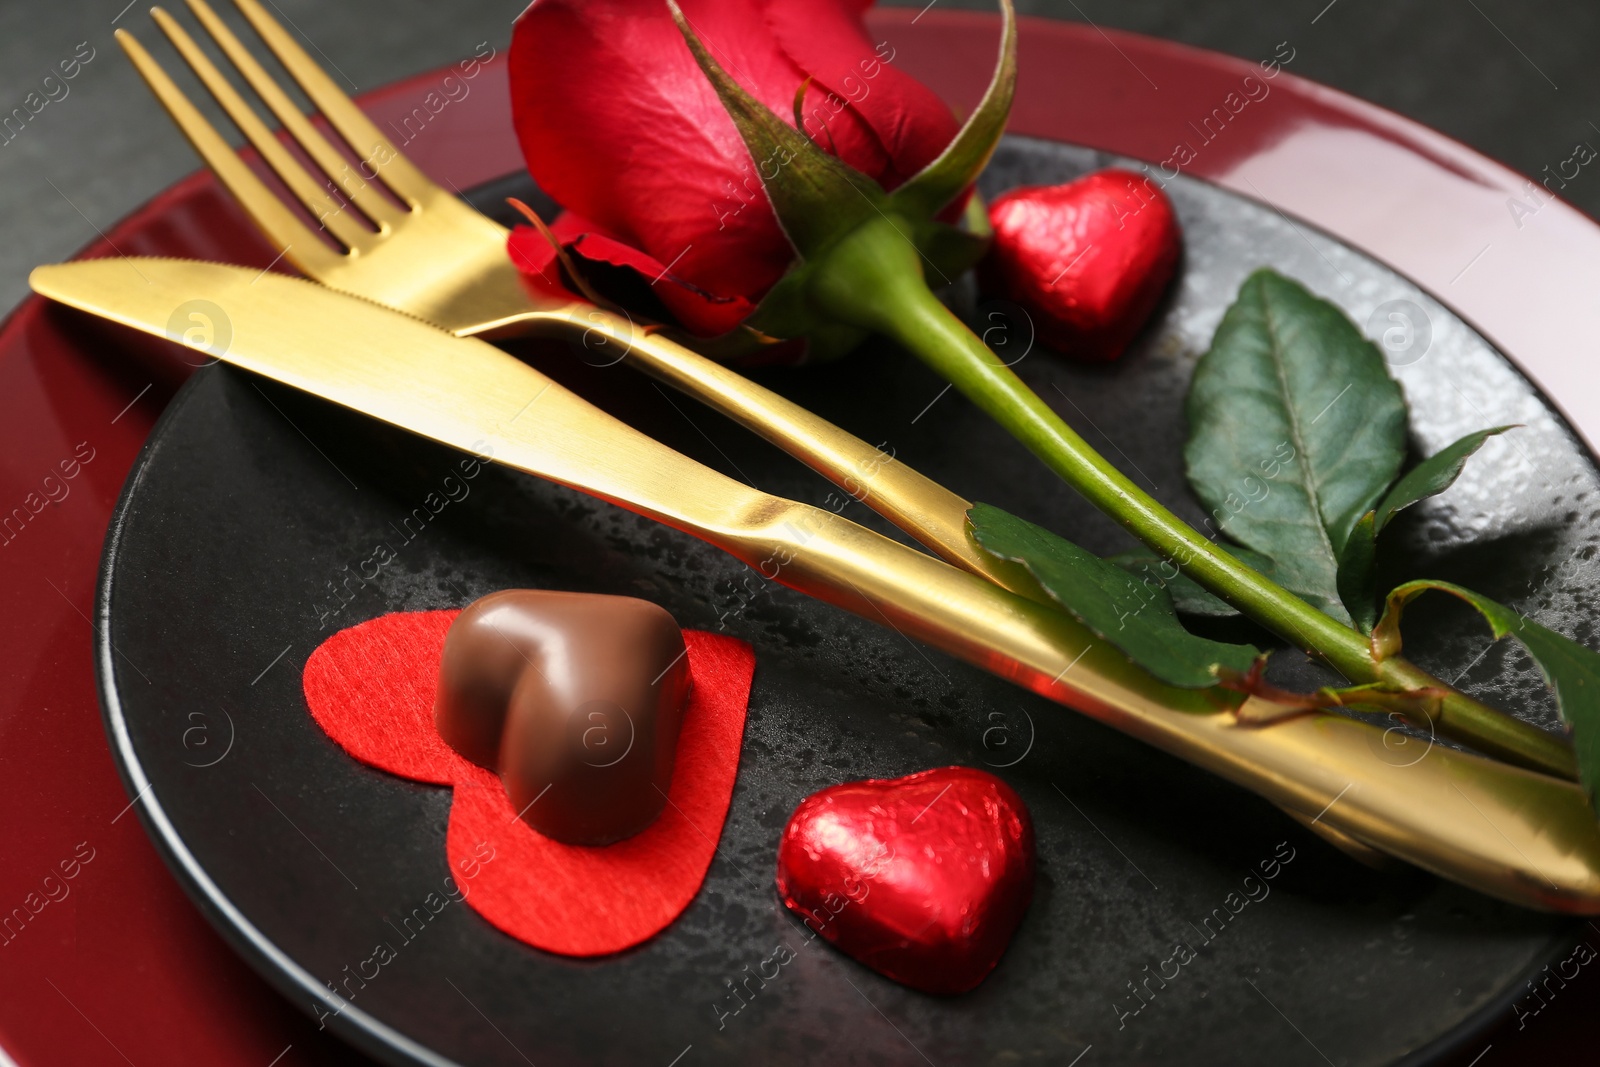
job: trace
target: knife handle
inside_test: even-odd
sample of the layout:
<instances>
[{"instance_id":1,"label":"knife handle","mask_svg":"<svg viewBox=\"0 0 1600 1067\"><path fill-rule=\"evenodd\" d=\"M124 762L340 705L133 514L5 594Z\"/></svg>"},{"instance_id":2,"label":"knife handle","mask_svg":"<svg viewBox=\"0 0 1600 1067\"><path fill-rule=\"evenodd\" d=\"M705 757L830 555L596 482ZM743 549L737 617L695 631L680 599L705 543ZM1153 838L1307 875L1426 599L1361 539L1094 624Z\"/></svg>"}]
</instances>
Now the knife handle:
<instances>
[{"instance_id":1,"label":"knife handle","mask_svg":"<svg viewBox=\"0 0 1600 1067\"><path fill-rule=\"evenodd\" d=\"M1548 911L1600 914L1600 829L1580 785L1431 743L1416 762L1394 759L1384 729L1343 715L1317 713L1255 726L1241 723L1225 691L1177 689L1161 683L1065 614L1024 599L821 509L779 500L756 537L747 529L721 543L769 578L934 646L1254 791L1302 819L1504 900Z\"/></svg>"}]
</instances>

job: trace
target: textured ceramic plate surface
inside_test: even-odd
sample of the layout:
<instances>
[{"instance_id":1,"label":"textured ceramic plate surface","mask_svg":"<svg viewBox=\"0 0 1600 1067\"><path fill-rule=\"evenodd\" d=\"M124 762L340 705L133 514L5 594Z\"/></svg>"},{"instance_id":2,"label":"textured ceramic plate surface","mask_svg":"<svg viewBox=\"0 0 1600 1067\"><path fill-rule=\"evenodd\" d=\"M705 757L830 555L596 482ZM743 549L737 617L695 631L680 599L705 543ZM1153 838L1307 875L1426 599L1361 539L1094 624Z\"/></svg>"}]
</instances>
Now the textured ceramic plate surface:
<instances>
[{"instance_id":1,"label":"textured ceramic plate surface","mask_svg":"<svg viewBox=\"0 0 1600 1067\"><path fill-rule=\"evenodd\" d=\"M325 1003L326 983L354 993L330 1027L391 1061L507 1064L758 1063L1070 1063L1092 1045L1092 1064L1386 1065L1437 1050L1513 994L1571 933L1562 921L1513 908L1405 868L1376 872L1352 862L1252 795L902 637L760 580L717 550L617 509L522 475L490 469L413 539L396 525L444 478L455 457L435 446L219 366L198 372L166 413L131 475L105 550L99 667L110 732L139 813L184 883L244 953L308 1012ZM686 626L728 632L754 643L758 663L740 773L717 858L695 903L660 937L619 957L579 962L534 951L500 934L465 906L450 905L364 985L346 981L379 942L397 940L384 919L410 911L444 880L449 790L404 781L354 763L310 720L299 678L308 654L335 630L390 611L450 607L513 585L631 594L661 602ZM1391 360L1414 406L1415 448L1427 453L1475 428L1515 422L1526 428L1487 445L1456 489L1404 518L1405 571L1461 580L1582 639L1595 593L1573 562L1592 552L1597 468L1536 391L1472 329L1385 267L1266 208L1191 180L1170 185L1188 242L1180 280L1139 347L1112 369L1079 369L1028 343L1028 324L1004 303L972 302L974 322L1003 332L1020 374L1114 461L1197 521L1181 472L1182 397L1194 363L1244 276L1269 264L1338 303L1376 335L1406 314L1416 329ZM935 999L903 989L807 937L776 901L771 881L777 836L792 807L822 785L957 763L994 768L1027 800L1039 838L1037 897L1006 958L976 992ZM762 380L965 494L1043 522L1101 553L1130 548L1120 533L912 359L884 345L826 367L762 373ZM690 402L571 344L545 343L518 352L646 433L763 489L833 508L841 497L798 464ZM1447 679L1510 678L1487 695L1545 723L1553 713L1528 663L1451 608L1419 605L1411 652ZM985 191L1067 179L1109 161L1089 151L1011 139L988 171ZM345 602L333 594L381 542L398 558ZM745 1003L728 992L783 944L795 955ZM1264 862L1279 860L1278 876L1235 914L1224 904ZM1180 944L1195 952L1169 981L1148 980ZM1428 743L1414 739L1373 756L1411 762Z\"/></svg>"}]
</instances>

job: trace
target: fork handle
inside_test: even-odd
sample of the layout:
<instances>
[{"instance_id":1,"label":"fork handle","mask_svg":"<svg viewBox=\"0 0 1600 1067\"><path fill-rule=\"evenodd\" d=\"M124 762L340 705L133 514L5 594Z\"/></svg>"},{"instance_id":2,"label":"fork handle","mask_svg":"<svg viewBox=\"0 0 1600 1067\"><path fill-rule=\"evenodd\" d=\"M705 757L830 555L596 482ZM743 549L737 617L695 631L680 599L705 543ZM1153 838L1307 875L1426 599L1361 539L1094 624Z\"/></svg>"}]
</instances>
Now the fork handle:
<instances>
[{"instance_id":1,"label":"fork handle","mask_svg":"<svg viewBox=\"0 0 1600 1067\"><path fill-rule=\"evenodd\" d=\"M1036 587L997 566L971 543L966 532L966 515L971 503L884 451L793 402L665 336L640 329L623 316L584 304L567 310L568 322L588 333L597 333L623 347L626 361L660 381L701 402L779 447L879 514L951 564L1028 597L1037 597Z\"/></svg>"},{"instance_id":2,"label":"fork handle","mask_svg":"<svg viewBox=\"0 0 1600 1067\"><path fill-rule=\"evenodd\" d=\"M1542 910L1600 914L1600 828L1579 785L1431 743L1419 759L1391 749L1383 729L1342 715L1312 714L1263 725L1244 725L1219 690L1180 690L1159 682L1073 620L818 508L769 498L760 535L706 536L754 566L765 576L943 650L1228 779L1289 810L1314 830L1323 827L1504 900Z\"/></svg>"}]
</instances>

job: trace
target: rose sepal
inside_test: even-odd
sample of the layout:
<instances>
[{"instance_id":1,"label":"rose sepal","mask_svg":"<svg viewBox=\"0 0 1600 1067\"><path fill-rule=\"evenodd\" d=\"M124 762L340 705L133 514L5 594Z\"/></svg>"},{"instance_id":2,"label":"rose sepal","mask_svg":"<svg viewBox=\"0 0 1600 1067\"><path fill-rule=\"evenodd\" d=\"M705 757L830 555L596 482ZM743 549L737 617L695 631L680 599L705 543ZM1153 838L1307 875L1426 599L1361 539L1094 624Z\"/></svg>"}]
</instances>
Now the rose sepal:
<instances>
[{"instance_id":1,"label":"rose sepal","mask_svg":"<svg viewBox=\"0 0 1600 1067\"><path fill-rule=\"evenodd\" d=\"M817 258L798 261L773 288L746 322L748 328L772 338L807 338L809 360L824 361L844 355L861 343L869 331L861 325L841 318L837 310L814 302L820 279L838 268L832 266L836 252L863 228L883 229L868 222L832 245ZM899 245L914 247L924 277L931 275L941 285L953 282L975 266L987 250L992 236L985 230L975 232L970 210L962 227L931 219L916 223L893 212L883 217L893 228L893 238ZM974 196L978 217L984 217L980 201Z\"/></svg>"},{"instance_id":2,"label":"rose sepal","mask_svg":"<svg viewBox=\"0 0 1600 1067\"><path fill-rule=\"evenodd\" d=\"M942 153L893 192L816 145L802 130L784 121L739 85L716 61L674 0L666 0L681 33L747 146L778 223L797 254L795 263L766 296L744 325L767 338L807 338L811 359L827 359L846 353L863 339L866 330L811 301L818 277L829 270L830 252L851 233L877 219L890 223L898 239L916 249L919 275L935 286L950 283L971 269L986 253L992 234L978 198L969 198L959 226L938 217L967 193L998 145L1015 90L1015 20L1010 0L1002 0L1004 19L1000 60L984 98Z\"/></svg>"}]
</instances>

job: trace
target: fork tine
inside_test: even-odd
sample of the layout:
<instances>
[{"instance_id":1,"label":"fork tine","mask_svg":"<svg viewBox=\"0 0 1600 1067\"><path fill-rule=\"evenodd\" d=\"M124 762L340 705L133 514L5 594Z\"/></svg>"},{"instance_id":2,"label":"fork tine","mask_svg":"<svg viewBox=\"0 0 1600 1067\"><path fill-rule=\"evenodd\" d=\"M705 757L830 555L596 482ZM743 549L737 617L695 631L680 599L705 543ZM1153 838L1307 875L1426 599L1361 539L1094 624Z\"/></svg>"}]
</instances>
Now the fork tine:
<instances>
[{"instance_id":1,"label":"fork tine","mask_svg":"<svg viewBox=\"0 0 1600 1067\"><path fill-rule=\"evenodd\" d=\"M312 278L337 268L344 256L330 248L297 217L249 168L129 31L119 28L114 35L143 79L200 156L262 231L275 243L283 247L282 257Z\"/></svg>"},{"instance_id":2,"label":"fork tine","mask_svg":"<svg viewBox=\"0 0 1600 1067\"><path fill-rule=\"evenodd\" d=\"M380 226L393 225L405 211L388 200L353 170L348 160L329 143L204 0L188 0L189 7L244 78L305 152L316 164L367 217Z\"/></svg>"},{"instance_id":3,"label":"fork tine","mask_svg":"<svg viewBox=\"0 0 1600 1067\"><path fill-rule=\"evenodd\" d=\"M435 197L448 195L399 152L354 103L305 52L293 38L254 0L235 0L236 5L301 89L333 127L341 134L360 159L376 170L379 178L400 198L415 205Z\"/></svg>"},{"instance_id":4,"label":"fork tine","mask_svg":"<svg viewBox=\"0 0 1600 1067\"><path fill-rule=\"evenodd\" d=\"M150 12L154 20L213 97L290 191L313 217L347 247L361 249L374 234L345 212L345 206L311 175L288 151L278 137L274 135L181 26L162 7L153 7Z\"/></svg>"}]
</instances>

